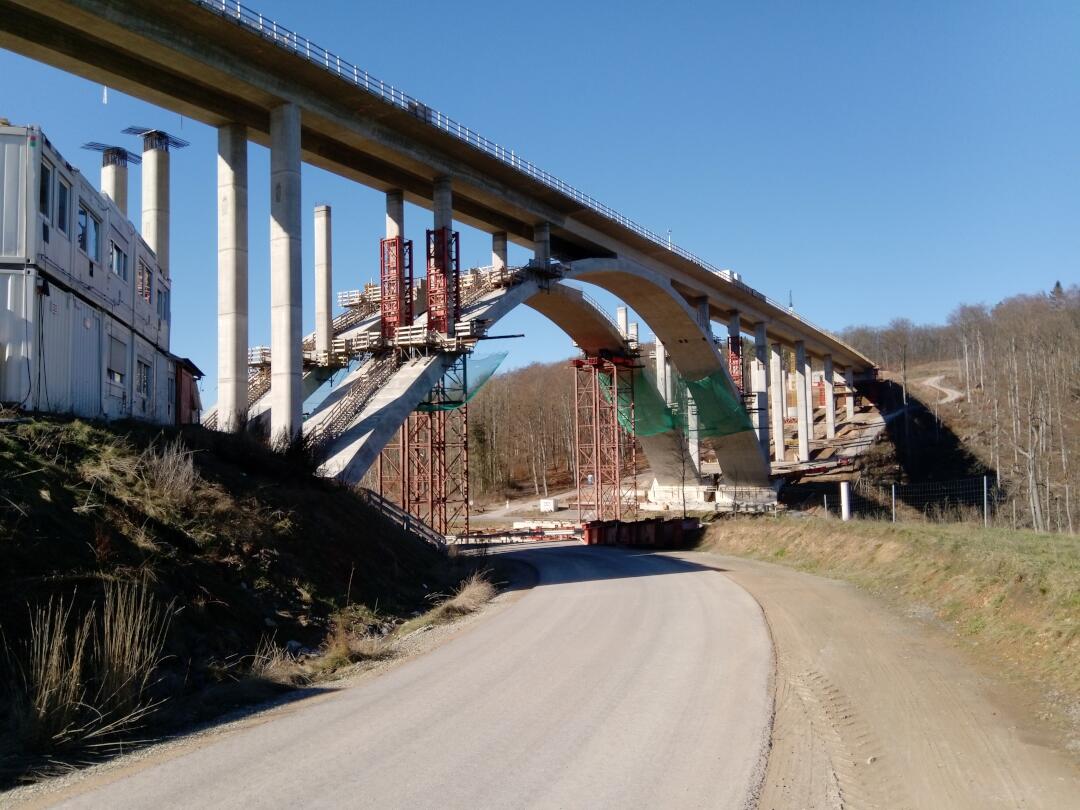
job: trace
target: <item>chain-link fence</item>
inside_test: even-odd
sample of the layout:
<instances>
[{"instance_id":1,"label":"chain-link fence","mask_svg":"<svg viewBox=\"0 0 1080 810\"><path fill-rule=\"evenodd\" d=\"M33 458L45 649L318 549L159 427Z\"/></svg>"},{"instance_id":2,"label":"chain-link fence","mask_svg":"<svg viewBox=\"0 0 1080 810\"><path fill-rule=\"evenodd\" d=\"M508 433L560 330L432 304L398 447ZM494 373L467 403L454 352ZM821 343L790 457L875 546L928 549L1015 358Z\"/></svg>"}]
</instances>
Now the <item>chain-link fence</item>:
<instances>
[{"instance_id":1,"label":"chain-link fence","mask_svg":"<svg viewBox=\"0 0 1080 810\"><path fill-rule=\"evenodd\" d=\"M852 517L897 521L906 520L925 520L935 522L955 522L980 523L986 526L993 525L998 512L1007 501L1007 493L992 477L983 476L956 480L910 484L874 484L862 479L849 485L846 506L843 490L847 482L817 486L821 501L814 503L812 499L803 500L802 509L820 509L830 516L843 517L845 511Z\"/></svg>"}]
</instances>

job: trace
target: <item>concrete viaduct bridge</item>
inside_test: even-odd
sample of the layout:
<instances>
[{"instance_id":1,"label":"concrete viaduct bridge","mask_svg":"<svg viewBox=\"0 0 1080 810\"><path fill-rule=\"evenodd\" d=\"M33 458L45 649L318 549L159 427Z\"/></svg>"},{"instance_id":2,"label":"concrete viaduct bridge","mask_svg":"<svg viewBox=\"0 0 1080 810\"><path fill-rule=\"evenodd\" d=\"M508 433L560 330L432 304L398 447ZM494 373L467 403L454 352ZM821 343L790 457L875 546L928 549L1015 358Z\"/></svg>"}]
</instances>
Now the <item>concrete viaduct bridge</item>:
<instances>
[{"instance_id":1,"label":"concrete viaduct bridge","mask_svg":"<svg viewBox=\"0 0 1080 810\"><path fill-rule=\"evenodd\" d=\"M753 428L712 440L726 485L767 488L772 460L784 460L783 421L789 414L782 347L794 351L798 460L808 461L812 436L811 369L815 358L823 372L827 436L834 435L836 385L847 393L850 420L854 375L873 370L872 362L841 341L743 283L737 275L714 267L365 71L232 0L0 0L0 46L183 114L218 128L219 274L219 429L234 429L250 416L269 419L272 435L293 438L303 434L321 446L324 474L358 482L414 407L488 328L517 305L530 305L562 327L588 355L623 355L629 336L562 281L577 280L606 288L637 312L656 336L657 379L663 382L673 370L690 381L721 373L729 394L746 405ZM330 320L329 211L316 226L316 335L301 335L300 167L304 161L385 193L387 202L380 309ZM262 391L249 391L247 324L247 140L269 146L271 155L271 349ZM144 239L168 264L168 139L148 137L144 145ZM468 298L459 291L453 227L458 222L492 234L492 263ZM408 290L403 212L406 200L433 211L426 253L428 276L423 296ZM334 355L367 357L304 423L301 406L306 396L328 377ZM675 484L674 458L684 453L680 438L653 436L642 443L660 484ZM507 244L531 247L534 257L527 268L507 268ZM753 334L755 349L748 380L742 380L741 334ZM715 320L727 325L728 348L719 347L711 328Z\"/></svg>"}]
</instances>

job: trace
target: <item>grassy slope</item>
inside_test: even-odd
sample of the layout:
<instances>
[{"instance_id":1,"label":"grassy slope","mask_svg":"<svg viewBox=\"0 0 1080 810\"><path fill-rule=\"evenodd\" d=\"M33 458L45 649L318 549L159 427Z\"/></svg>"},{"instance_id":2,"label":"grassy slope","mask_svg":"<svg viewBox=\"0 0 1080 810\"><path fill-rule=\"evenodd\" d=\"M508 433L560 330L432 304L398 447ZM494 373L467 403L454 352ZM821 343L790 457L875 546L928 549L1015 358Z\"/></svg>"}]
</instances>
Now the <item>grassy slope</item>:
<instances>
[{"instance_id":1,"label":"grassy slope","mask_svg":"<svg viewBox=\"0 0 1080 810\"><path fill-rule=\"evenodd\" d=\"M244 659L267 637L318 647L344 606L378 632L430 606L428 595L456 584L443 556L416 537L402 533L350 491L312 476L304 463L274 455L248 441L194 428L165 436L139 426L103 427L80 422L41 419L0 428L0 627L11 650L23 648L30 608L59 595L83 611L100 604L105 580L146 580L160 604L176 604L158 689L171 700L235 679ZM161 454L161 450L172 440L180 440L183 451ZM173 469L160 459L179 461ZM184 457L194 460L185 473Z\"/></svg>"},{"instance_id":2,"label":"grassy slope","mask_svg":"<svg viewBox=\"0 0 1080 810\"><path fill-rule=\"evenodd\" d=\"M949 525L855 521L844 523L832 519L780 518L722 520L710 525L701 545L709 550L754 557L849 581L878 594L918 608L930 607L936 616L997 660L1004 660L1018 677L1032 677L1068 706L1080 701L1080 546L1075 537Z\"/></svg>"}]
</instances>

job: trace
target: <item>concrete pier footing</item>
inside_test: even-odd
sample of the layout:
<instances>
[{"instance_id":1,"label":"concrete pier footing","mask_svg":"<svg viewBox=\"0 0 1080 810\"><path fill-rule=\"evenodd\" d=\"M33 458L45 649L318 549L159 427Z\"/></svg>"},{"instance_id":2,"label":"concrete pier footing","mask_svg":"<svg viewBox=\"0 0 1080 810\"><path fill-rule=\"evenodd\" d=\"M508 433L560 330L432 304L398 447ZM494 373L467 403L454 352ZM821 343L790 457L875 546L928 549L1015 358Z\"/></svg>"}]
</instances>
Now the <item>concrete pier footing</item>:
<instances>
[{"instance_id":1,"label":"concrete pier footing","mask_svg":"<svg viewBox=\"0 0 1080 810\"><path fill-rule=\"evenodd\" d=\"M315 208L314 219L315 318L315 348L320 358L328 357L333 337L332 316L332 213L329 205L320 205Z\"/></svg>"},{"instance_id":2,"label":"concrete pier footing","mask_svg":"<svg viewBox=\"0 0 1080 810\"><path fill-rule=\"evenodd\" d=\"M796 384L798 427L798 461L803 462L809 461L809 453L810 431L812 424L810 420L809 383L810 365L803 341L796 341Z\"/></svg>"},{"instance_id":3,"label":"concrete pier footing","mask_svg":"<svg viewBox=\"0 0 1080 810\"><path fill-rule=\"evenodd\" d=\"M271 295L271 437L274 442L290 442L297 437L302 427L301 399L302 354L301 350L302 304L302 288L300 110L295 104L287 103L272 110L270 124L271 146L271 206L270 229Z\"/></svg>"},{"instance_id":4,"label":"concrete pier footing","mask_svg":"<svg viewBox=\"0 0 1080 810\"><path fill-rule=\"evenodd\" d=\"M247 415L248 289L248 197L247 130L242 125L224 125L218 131L217 203L218 208L218 426L222 431L235 432L243 426Z\"/></svg>"}]
</instances>

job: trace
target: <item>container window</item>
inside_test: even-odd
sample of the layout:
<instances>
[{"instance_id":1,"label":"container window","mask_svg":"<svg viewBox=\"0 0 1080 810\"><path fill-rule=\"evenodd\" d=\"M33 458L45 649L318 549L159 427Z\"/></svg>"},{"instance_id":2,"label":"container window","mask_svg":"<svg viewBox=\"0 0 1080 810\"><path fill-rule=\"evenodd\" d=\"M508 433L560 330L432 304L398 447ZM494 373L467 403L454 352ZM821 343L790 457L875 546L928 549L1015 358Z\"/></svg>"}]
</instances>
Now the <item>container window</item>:
<instances>
[{"instance_id":1,"label":"container window","mask_svg":"<svg viewBox=\"0 0 1080 810\"><path fill-rule=\"evenodd\" d=\"M57 188L56 226L59 231L66 234L69 232L69 212L70 186L63 181L58 179Z\"/></svg>"},{"instance_id":2,"label":"container window","mask_svg":"<svg viewBox=\"0 0 1080 810\"><path fill-rule=\"evenodd\" d=\"M144 398L149 398L151 394L151 366L140 359L137 362L136 373L136 392Z\"/></svg>"},{"instance_id":3,"label":"container window","mask_svg":"<svg viewBox=\"0 0 1080 810\"><path fill-rule=\"evenodd\" d=\"M100 222L89 210L84 203L80 200L78 215L78 247L94 262L99 260L98 246L99 242Z\"/></svg>"},{"instance_id":4,"label":"container window","mask_svg":"<svg viewBox=\"0 0 1080 810\"><path fill-rule=\"evenodd\" d=\"M152 272L148 266L141 260L139 260L137 270L137 295L143 299L149 305L152 299L152 282L153 284Z\"/></svg>"},{"instance_id":5,"label":"container window","mask_svg":"<svg viewBox=\"0 0 1080 810\"><path fill-rule=\"evenodd\" d=\"M128 255L115 243L111 243L110 260L110 270L117 276L125 281L128 281Z\"/></svg>"},{"instance_id":6,"label":"container window","mask_svg":"<svg viewBox=\"0 0 1080 810\"><path fill-rule=\"evenodd\" d=\"M123 384L126 374L127 362L127 347L125 343L117 338L110 336L110 344L108 370L108 377L110 381L119 384Z\"/></svg>"},{"instance_id":7,"label":"container window","mask_svg":"<svg viewBox=\"0 0 1080 810\"><path fill-rule=\"evenodd\" d=\"M52 188L53 170L49 163L43 162L41 168L39 191L39 212L48 221L51 217Z\"/></svg>"}]
</instances>

